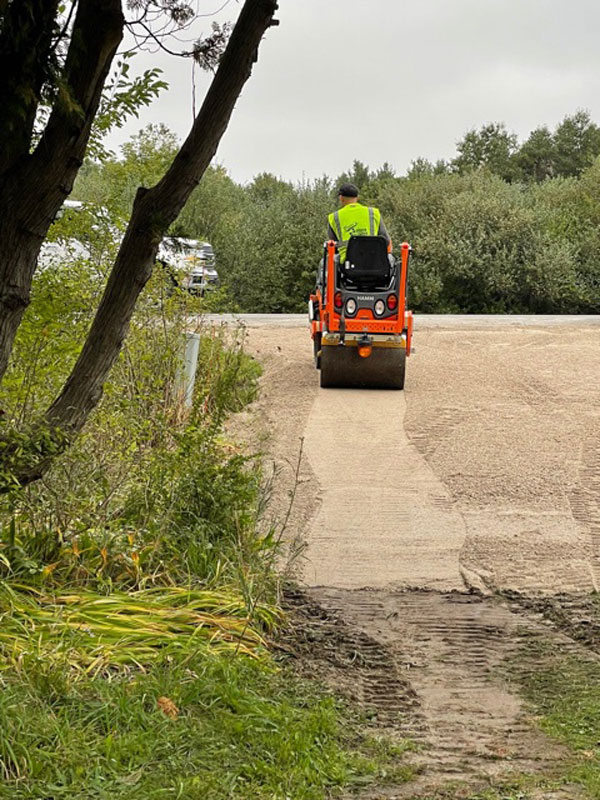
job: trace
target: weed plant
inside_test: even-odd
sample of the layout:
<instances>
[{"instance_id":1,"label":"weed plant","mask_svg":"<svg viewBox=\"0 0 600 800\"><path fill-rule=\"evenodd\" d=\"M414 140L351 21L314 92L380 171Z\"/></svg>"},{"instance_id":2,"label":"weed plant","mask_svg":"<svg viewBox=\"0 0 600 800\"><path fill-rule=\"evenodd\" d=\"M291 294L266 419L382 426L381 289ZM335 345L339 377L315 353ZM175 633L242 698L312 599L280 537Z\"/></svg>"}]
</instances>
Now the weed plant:
<instances>
[{"instance_id":1,"label":"weed plant","mask_svg":"<svg viewBox=\"0 0 600 800\"><path fill-rule=\"evenodd\" d=\"M6 683L0 695L0 799L29 800L42 797L57 800L142 800L184 797L190 800L261 799L321 800L336 786L358 784L381 773L371 742L360 743L334 701L316 692L313 685L293 680L261 664L242 659L206 658L196 656L183 662L162 661L148 673L108 680L94 679L69 685L60 664L49 665L41 659L28 664L27 681ZM19 709L28 709L27 718Z\"/></svg>"},{"instance_id":2,"label":"weed plant","mask_svg":"<svg viewBox=\"0 0 600 800\"><path fill-rule=\"evenodd\" d=\"M78 441L55 465L42 483L4 497L0 511L0 551L5 572L38 585L55 581L110 591L113 586L137 588L150 584L230 579L239 566L240 548L246 559L261 546L256 534L256 515L260 497L260 474L256 465L223 437L223 422L227 414L240 409L254 396L259 368L243 351L242 333L197 328L202 339L193 408L183 406L179 372L185 332L192 323L193 299L178 293L167 296L168 282L159 273L142 302L121 357L105 390L103 401ZM2 391L3 425L28 428L52 400L78 354L81 330L89 323L86 289L78 305L72 300L72 312L56 314L54 299L61 269L43 271L21 332L11 371ZM63 289L73 289L71 272Z\"/></svg>"}]
</instances>

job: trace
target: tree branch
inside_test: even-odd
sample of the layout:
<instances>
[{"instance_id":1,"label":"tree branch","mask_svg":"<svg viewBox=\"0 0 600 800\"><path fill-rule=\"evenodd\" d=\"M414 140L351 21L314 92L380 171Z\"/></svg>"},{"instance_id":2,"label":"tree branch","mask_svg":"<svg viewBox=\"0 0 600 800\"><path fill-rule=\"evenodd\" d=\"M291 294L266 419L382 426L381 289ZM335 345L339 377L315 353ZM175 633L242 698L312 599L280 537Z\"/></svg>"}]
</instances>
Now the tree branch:
<instances>
[{"instance_id":1,"label":"tree branch","mask_svg":"<svg viewBox=\"0 0 600 800\"><path fill-rule=\"evenodd\" d=\"M50 189L46 198L38 197L37 208L31 224L43 214L53 220L58 209L71 190L75 178L83 160L91 129L100 101L103 88L114 57L123 35L124 21L120 0L79 0L64 71L63 85L56 100L45 130L22 177L26 180L36 175L38 183L47 183Z\"/></svg>"},{"instance_id":2,"label":"tree branch","mask_svg":"<svg viewBox=\"0 0 600 800\"><path fill-rule=\"evenodd\" d=\"M54 459L80 430L101 397L103 385L122 347L138 297L152 273L158 246L210 163L229 121L237 100L257 58L259 44L266 30L277 23L273 18L278 6L277 0L246 0L219 66L190 134L161 181L151 189L140 188L135 199L132 215L99 307L79 357L62 391L46 413L45 420L31 436L31 453L19 463L5 464L5 471L15 477L11 485L26 485L44 475ZM39 174L52 185L52 181L68 180L71 171L52 166L55 155L75 161L86 140L87 120L76 122L71 115L56 108L32 161L38 165ZM102 83L102 67L113 55L108 47L104 57L96 59L97 70L90 70L89 65L79 81L73 73L73 89L84 113L90 113L97 101L95 86ZM115 6L115 0L92 3L88 0L80 0L80 13L84 14L86 23L102 29L97 17L90 16L90 6ZM16 459L24 447L6 442L2 458L5 462L13 451ZM0 360L2 355L2 316L0 312ZM61 137L60 124L68 127ZM28 222L35 226L33 215ZM0 242L2 234L0 218Z\"/></svg>"},{"instance_id":3,"label":"tree branch","mask_svg":"<svg viewBox=\"0 0 600 800\"><path fill-rule=\"evenodd\" d=\"M0 140L4 144L0 151L0 175L4 174L16 163L28 154L34 122L43 87L50 77L51 71L50 58L55 30L55 21L59 0L14 0L1 6L2 24L0 38L0 113Z\"/></svg>"},{"instance_id":4,"label":"tree branch","mask_svg":"<svg viewBox=\"0 0 600 800\"><path fill-rule=\"evenodd\" d=\"M181 210L211 161L232 114L236 102L257 58L259 44L266 30L276 23L273 18L278 6L276 0L246 0L217 71L189 135L163 179L152 189L139 189L134 204L132 215L102 300L79 358L62 392L47 412L46 418L49 425L73 434L78 432L99 400L104 382L121 349L138 296L151 275L159 243Z\"/></svg>"},{"instance_id":5,"label":"tree branch","mask_svg":"<svg viewBox=\"0 0 600 800\"><path fill-rule=\"evenodd\" d=\"M45 131L34 153L29 155L31 130L27 142L27 154L22 153L16 162L13 153L10 171L3 176L0 193L0 240L2 247L0 254L0 380L6 369L16 333L29 299L31 284L40 247L58 210L69 193L82 161L105 81L114 55L122 37L124 22L120 0L80 0L73 26L70 45L63 70L62 95L57 97ZM12 5L26 4L26 0L16 0Z\"/></svg>"}]
</instances>

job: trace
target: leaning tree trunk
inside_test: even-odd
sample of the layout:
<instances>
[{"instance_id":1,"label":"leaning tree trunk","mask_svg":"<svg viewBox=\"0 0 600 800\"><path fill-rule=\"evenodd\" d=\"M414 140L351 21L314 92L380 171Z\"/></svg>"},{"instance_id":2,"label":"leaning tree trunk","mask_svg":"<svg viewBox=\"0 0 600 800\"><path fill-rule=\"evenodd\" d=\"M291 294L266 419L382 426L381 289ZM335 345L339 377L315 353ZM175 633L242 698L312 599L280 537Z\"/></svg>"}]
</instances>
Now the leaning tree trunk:
<instances>
[{"instance_id":1,"label":"leaning tree trunk","mask_svg":"<svg viewBox=\"0 0 600 800\"><path fill-rule=\"evenodd\" d=\"M131 218L112 270L101 302L80 355L61 393L46 413L46 421L50 429L57 432L59 443L65 442L78 433L101 397L103 385L121 349L139 295L152 273L158 247L168 228L176 218L212 160L221 138L227 127L236 102L256 60L261 38L269 27L277 24L274 15L278 7L277 0L246 0L207 94L189 135L161 181L150 189L139 189L135 199ZM22 486L38 478L46 471L57 452L52 452L18 474L18 481Z\"/></svg>"},{"instance_id":2,"label":"leaning tree trunk","mask_svg":"<svg viewBox=\"0 0 600 800\"><path fill-rule=\"evenodd\" d=\"M17 330L29 301L31 285L40 248L59 209L70 192L83 159L106 78L123 33L124 21L120 0L79 0L63 75L64 87L56 101L44 132L33 153L29 152L33 121L29 110L19 116L17 100L11 101L11 91L18 96L24 79L20 73L20 60L26 56L15 51L13 60L8 59L11 53L10 31L2 29L0 67L7 58L1 80L5 82L0 99L10 111L15 106L14 120L10 122L13 139L6 130L3 140L11 142L0 157L0 381L5 373ZM33 6L51 6L50 2L38 0ZM48 20L41 17L35 23ZM10 9L18 8L15 2Z\"/></svg>"}]
</instances>

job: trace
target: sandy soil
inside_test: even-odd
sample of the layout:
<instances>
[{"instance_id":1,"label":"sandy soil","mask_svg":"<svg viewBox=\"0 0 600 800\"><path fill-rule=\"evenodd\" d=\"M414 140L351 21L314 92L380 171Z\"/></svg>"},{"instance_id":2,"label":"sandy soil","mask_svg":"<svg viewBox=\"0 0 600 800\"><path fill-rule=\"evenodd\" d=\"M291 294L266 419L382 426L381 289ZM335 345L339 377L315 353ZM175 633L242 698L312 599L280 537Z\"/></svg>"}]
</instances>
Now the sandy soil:
<instances>
[{"instance_id":1,"label":"sandy soil","mask_svg":"<svg viewBox=\"0 0 600 800\"><path fill-rule=\"evenodd\" d=\"M479 327L471 321L465 328L434 326L416 333L416 352L408 361L406 391L319 390L307 331L290 327L257 327L248 329L248 347L264 364L261 398L241 422L269 433L263 443L276 472L270 513L281 520L293 491L296 495L286 535L306 544L295 571L306 588L305 598L387 653L379 685L410 685L405 695L413 698L405 715L411 730L420 730L428 745L429 774L433 781L499 775L504 770L546 768L551 745L533 732L520 701L496 676L494 668L516 644L523 625L536 636L538 621L525 610L518 612L482 596L513 591L542 597L561 592L585 594L600 587L600 329L592 325L495 326L488 321Z\"/></svg>"},{"instance_id":2,"label":"sandy soil","mask_svg":"<svg viewBox=\"0 0 600 800\"><path fill-rule=\"evenodd\" d=\"M289 529L307 540L303 577L306 584L345 587L433 587L447 590L472 586L540 592L589 591L600 586L600 352L598 327L555 327L539 328L426 330L417 335L415 354L409 359L406 391L318 390L318 376L312 365L308 335L301 329L256 328L248 330L249 349L265 364L261 399L249 415L258 415L269 434L266 448L279 474L272 512L280 518L286 505L301 447L300 482Z\"/></svg>"},{"instance_id":3,"label":"sandy soil","mask_svg":"<svg viewBox=\"0 0 600 800\"><path fill-rule=\"evenodd\" d=\"M372 734L411 739L418 749L403 760L417 769L417 777L405 785L370 791L363 800L454 800L472 798L485 790L524 775L543 775L546 779L559 778L568 753L536 728L504 673L509 659L517 659L521 676L539 669L539 645L549 642L554 650L587 660L594 655L565 634L550 630L537 614L473 594L434 591L342 590L323 587L293 594L288 598L293 622L288 636L289 648L306 675L317 676L362 705L371 721ZM529 800L573 800L582 796L575 785L530 790L525 794L503 794L499 796Z\"/></svg>"},{"instance_id":4,"label":"sandy soil","mask_svg":"<svg viewBox=\"0 0 600 800\"><path fill-rule=\"evenodd\" d=\"M597 589L600 578L600 477L600 354L598 329L559 328L461 332L438 331L422 336L407 395L406 434L449 490L456 510L463 516L466 534L460 563L478 573L493 587L548 593Z\"/></svg>"}]
</instances>

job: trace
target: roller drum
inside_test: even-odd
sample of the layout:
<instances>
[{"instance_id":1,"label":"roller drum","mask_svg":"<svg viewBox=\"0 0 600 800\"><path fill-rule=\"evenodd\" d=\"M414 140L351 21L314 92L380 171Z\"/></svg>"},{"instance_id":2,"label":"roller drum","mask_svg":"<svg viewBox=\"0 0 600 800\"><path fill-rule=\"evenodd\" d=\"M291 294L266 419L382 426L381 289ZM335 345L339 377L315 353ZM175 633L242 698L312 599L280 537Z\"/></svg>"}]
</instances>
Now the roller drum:
<instances>
[{"instance_id":1,"label":"roller drum","mask_svg":"<svg viewBox=\"0 0 600 800\"><path fill-rule=\"evenodd\" d=\"M320 385L324 388L373 388L404 389L406 358L406 348L396 347L380 348L374 347L370 356L364 358L359 355L356 347L344 345L322 345L321 356Z\"/></svg>"}]
</instances>

